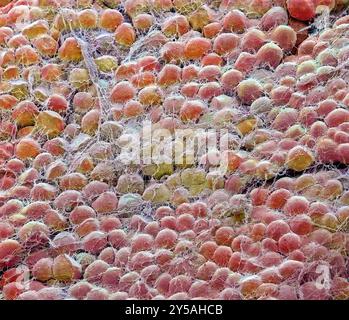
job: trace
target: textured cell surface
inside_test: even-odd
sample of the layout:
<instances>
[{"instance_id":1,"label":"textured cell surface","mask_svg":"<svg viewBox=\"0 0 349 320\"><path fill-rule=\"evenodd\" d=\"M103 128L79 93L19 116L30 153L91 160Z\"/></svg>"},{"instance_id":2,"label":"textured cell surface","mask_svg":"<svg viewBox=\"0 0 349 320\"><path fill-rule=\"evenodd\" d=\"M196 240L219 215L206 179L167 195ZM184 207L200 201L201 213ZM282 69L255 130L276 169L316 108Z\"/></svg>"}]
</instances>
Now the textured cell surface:
<instances>
[{"instance_id":1,"label":"textured cell surface","mask_svg":"<svg viewBox=\"0 0 349 320\"><path fill-rule=\"evenodd\" d=\"M121 0L103 1L81 0L0 0L0 300L34 300L217 299L238 300L242 299L349 300L349 191L348 174L349 154L349 77L347 72L349 53L348 0L249 0L235 1Z\"/></svg>"}]
</instances>

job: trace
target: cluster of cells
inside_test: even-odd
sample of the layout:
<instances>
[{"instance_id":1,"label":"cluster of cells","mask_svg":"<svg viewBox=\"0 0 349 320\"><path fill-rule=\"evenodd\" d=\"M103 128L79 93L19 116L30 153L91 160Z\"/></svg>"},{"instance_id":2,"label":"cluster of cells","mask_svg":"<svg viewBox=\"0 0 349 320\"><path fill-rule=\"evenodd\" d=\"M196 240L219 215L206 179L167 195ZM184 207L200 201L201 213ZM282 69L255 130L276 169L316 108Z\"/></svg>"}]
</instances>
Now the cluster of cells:
<instances>
[{"instance_id":1,"label":"cluster of cells","mask_svg":"<svg viewBox=\"0 0 349 320\"><path fill-rule=\"evenodd\" d=\"M98 0L5 0L0 3L0 299L39 300L73 299L98 300L151 299L302 299L348 299L349 201L348 165L349 161L349 18L346 11L348 0ZM123 151L144 135L146 130L153 132L150 154L156 154L160 144L157 137L166 130L169 148L164 161L128 157ZM180 163L172 156L181 143L175 140L175 133L187 131L186 142L193 150L184 149Z\"/></svg>"}]
</instances>

